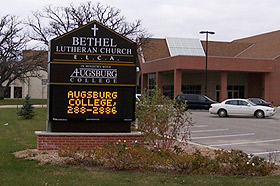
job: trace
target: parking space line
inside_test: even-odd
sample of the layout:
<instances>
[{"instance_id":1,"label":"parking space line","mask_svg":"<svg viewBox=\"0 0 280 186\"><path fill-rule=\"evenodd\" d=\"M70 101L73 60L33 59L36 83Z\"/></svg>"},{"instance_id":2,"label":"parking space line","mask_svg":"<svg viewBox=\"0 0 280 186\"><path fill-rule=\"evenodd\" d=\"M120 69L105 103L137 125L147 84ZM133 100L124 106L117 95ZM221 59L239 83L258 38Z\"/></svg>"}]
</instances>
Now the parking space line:
<instances>
[{"instance_id":1,"label":"parking space line","mask_svg":"<svg viewBox=\"0 0 280 186\"><path fill-rule=\"evenodd\" d=\"M208 125L193 125L195 126L191 126L195 128L208 127Z\"/></svg>"},{"instance_id":2,"label":"parking space line","mask_svg":"<svg viewBox=\"0 0 280 186\"><path fill-rule=\"evenodd\" d=\"M275 153L279 153L280 151L274 150L276 151L264 152L252 153L250 154L257 155L262 155Z\"/></svg>"},{"instance_id":3,"label":"parking space line","mask_svg":"<svg viewBox=\"0 0 280 186\"><path fill-rule=\"evenodd\" d=\"M233 137L246 136L255 135L255 133L243 133L245 134L241 134L227 135L213 136L199 137L194 137L190 138L193 140L200 139L204 139L219 138Z\"/></svg>"},{"instance_id":4,"label":"parking space line","mask_svg":"<svg viewBox=\"0 0 280 186\"><path fill-rule=\"evenodd\" d=\"M209 132L213 132L222 131L226 131L230 129L214 129L212 130L203 130L191 131L191 133L196 133Z\"/></svg>"},{"instance_id":5,"label":"parking space line","mask_svg":"<svg viewBox=\"0 0 280 186\"><path fill-rule=\"evenodd\" d=\"M223 144L210 145L208 146L215 147L228 146L237 145L252 144L258 143L262 143L275 142L280 141L280 139L274 139L272 140L266 140L260 141L246 142L235 143Z\"/></svg>"}]
</instances>

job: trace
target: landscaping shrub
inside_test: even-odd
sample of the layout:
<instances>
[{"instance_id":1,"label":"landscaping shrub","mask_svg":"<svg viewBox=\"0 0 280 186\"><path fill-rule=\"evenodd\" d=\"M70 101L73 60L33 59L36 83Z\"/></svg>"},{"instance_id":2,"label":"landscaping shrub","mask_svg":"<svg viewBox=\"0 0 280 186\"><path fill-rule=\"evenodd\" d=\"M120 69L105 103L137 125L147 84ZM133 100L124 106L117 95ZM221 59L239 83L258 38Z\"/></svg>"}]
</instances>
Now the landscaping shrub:
<instances>
[{"instance_id":1,"label":"landscaping shrub","mask_svg":"<svg viewBox=\"0 0 280 186\"><path fill-rule=\"evenodd\" d=\"M96 157L99 164L108 167L115 169L122 170L146 170L157 161L153 161L154 158L152 153L150 153L148 149L143 147L144 146L136 145L132 146L134 147L128 147L126 143L127 142L119 142L115 144L111 144L113 143L107 145L102 148L98 148Z\"/></svg>"},{"instance_id":2,"label":"landscaping shrub","mask_svg":"<svg viewBox=\"0 0 280 186\"><path fill-rule=\"evenodd\" d=\"M269 174L274 168L274 166L263 159L258 157L252 157L241 151L235 150L230 151L218 150L215 153L215 157L211 157L204 155L198 150L194 154L189 154L185 152L178 152L171 150L156 148L151 148L135 144L134 146L128 147L126 142L110 143L103 147L96 148L91 151L84 151L73 148L68 148L62 149L59 153L60 156L67 157L67 155L70 159L67 164L89 166L101 166L114 169L121 170L155 171L188 174L202 174L211 175L234 176L240 175L245 176L264 176Z\"/></svg>"},{"instance_id":3,"label":"landscaping shrub","mask_svg":"<svg viewBox=\"0 0 280 186\"><path fill-rule=\"evenodd\" d=\"M63 148L57 154L61 157L68 157L68 161L66 163L70 165L78 165L89 166L93 166L97 165L96 158L94 157L96 153L97 152L87 150L87 151L79 149L78 147L67 146Z\"/></svg>"},{"instance_id":4,"label":"landscaping shrub","mask_svg":"<svg viewBox=\"0 0 280 186\"><path fill-rule=\"evenodd\" d=\"M273 167L270 163L266 162L264 158L256 157L258 156L247 155L247 154L240 150L230 150L232 151L218 150L220 151L216 151L216 159L219 164L220 170L224 173L222 174L231 175L245 175L252 176L256 175L261 176L267 175L272 171Z\"/></svg>"},{"instance_id":5,"label":"landscaping shrub","mask_svg":"<svg viewBox=\"0 0 280 186\"><path fill-rule=\"evenodd\" d=\"M176 145L188 144L187 142L190 138L190 132L189 128L193 125L193 122L190 113L185 111L185 104L177 104L175 107L175 100L171 100L170 98L165 96L161 94L160 90L158 88L149 91L151 92L141 97L140 101L137 102L136 107L136 116L137 120L135 123L134 128L143 132L145 140L149 143L150 146L163 149L168 149L172 148Z\"/></svg>"}]
</instances>

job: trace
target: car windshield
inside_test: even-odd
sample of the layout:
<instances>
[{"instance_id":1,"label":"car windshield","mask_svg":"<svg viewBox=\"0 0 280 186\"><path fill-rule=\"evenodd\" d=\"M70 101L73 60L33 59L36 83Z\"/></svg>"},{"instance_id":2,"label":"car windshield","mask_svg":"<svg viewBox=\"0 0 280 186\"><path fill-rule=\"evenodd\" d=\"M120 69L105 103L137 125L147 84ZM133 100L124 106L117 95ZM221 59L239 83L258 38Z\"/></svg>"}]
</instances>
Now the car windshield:
<instances>
[{"instance_id":1,"label":"car windshield","mask_svg":"<svg viewBox=\"0 0 280 186\"><path fill-rule=\"evenodd\" d=\"M261 99L259 99L259 102L262 103L267 103L267 102Z\"/></svg>"},{"instance_id":2,"label":"car windshield","mask_svg":"<svg viewBox=\"0 0 280 186\"><path fill-rule=\"evenodd\" d=\"M212 102L216 102L214 101L210 98L206 96L204 97L206 98Z\"/></svg>"},{"instance_id":3,"label":"car windshield","mask_svg":"<svg viewBox=\"0 0 280 186\"><path fill-rule=\"evenodd\" d=\"M247 101L252 105L255 106L257 105L248 99Z\"/></svg>"}]
</instances>

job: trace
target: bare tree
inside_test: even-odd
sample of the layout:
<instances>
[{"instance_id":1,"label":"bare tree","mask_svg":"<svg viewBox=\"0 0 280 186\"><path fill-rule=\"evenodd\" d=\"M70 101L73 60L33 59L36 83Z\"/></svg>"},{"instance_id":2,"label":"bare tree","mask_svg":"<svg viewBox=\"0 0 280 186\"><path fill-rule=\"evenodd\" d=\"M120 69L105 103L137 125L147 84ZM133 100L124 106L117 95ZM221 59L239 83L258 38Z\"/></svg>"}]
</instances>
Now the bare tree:
<instances>
[{"instance_id":1,"label":"bare tree","mask_svg":"<svg viewBox=\"0 0 280 186\"><path fill-rule=\"evenodd\" d=\"M37 70L44 66L43 65L41 58L39 60L38 56L41 56L41 52L33 55L27 55L28 57L23 58L22 50L26 47L27 39L26 35L23 33L23 29L20 22L16 16L10 15L6 15L0 18L0 99L3 99L5 90L14 80L19 79L23 81L28 77L38 76Z\"/></svg>"},{"instance_id":2,"label":"bare tree","mask_svg":"<svg viewBox=\"0 0 280 186\"><path fill-rule=\"evenodd\" d=\"M121 15L121 10L114 7L108 6L104 6L99 3L93 4L91 1L79 4L78 6L71 4L67 6L56 7L50 6L44 7L43 11L39 12L40 11L34 12L32 18L29 18L26 24L31 28L30 34L29 35L31 39L43 42L46 45L48 45L49 40L53 38L61 35L72 30L73 29L86 24L91 21L95 20L114 30L122 35L134 40L138 37L148 37L149 35L146 29L142 28L142 24L141 20L137 20L131 23L126 21L125 17Z\"/></svg>"}]
</instances>

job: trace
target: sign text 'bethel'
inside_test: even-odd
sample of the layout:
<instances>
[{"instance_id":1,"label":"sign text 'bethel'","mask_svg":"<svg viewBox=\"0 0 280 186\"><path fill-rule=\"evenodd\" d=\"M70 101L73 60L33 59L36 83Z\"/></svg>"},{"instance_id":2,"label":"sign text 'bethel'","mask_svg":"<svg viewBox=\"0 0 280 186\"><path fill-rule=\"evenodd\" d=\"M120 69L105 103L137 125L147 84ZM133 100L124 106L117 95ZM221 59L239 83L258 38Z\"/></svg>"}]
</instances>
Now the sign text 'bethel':
<instances>
[{"instance_id":1,"label":"sign text 'bethel'","mask_svg":"<svg viewBox=\"0 0 280 186\"><path fill-rule=\"evenodd\" d=\"M101 54L107 54L126 55L132 55L132 49L130 48L121 48L116 46L118 45L114 43L114 39L112 38L104 38L84 37L72 37L72 46L56 46L55 51L55 52L74 53L82 53Z\"/></svg>"}]
</instances>

